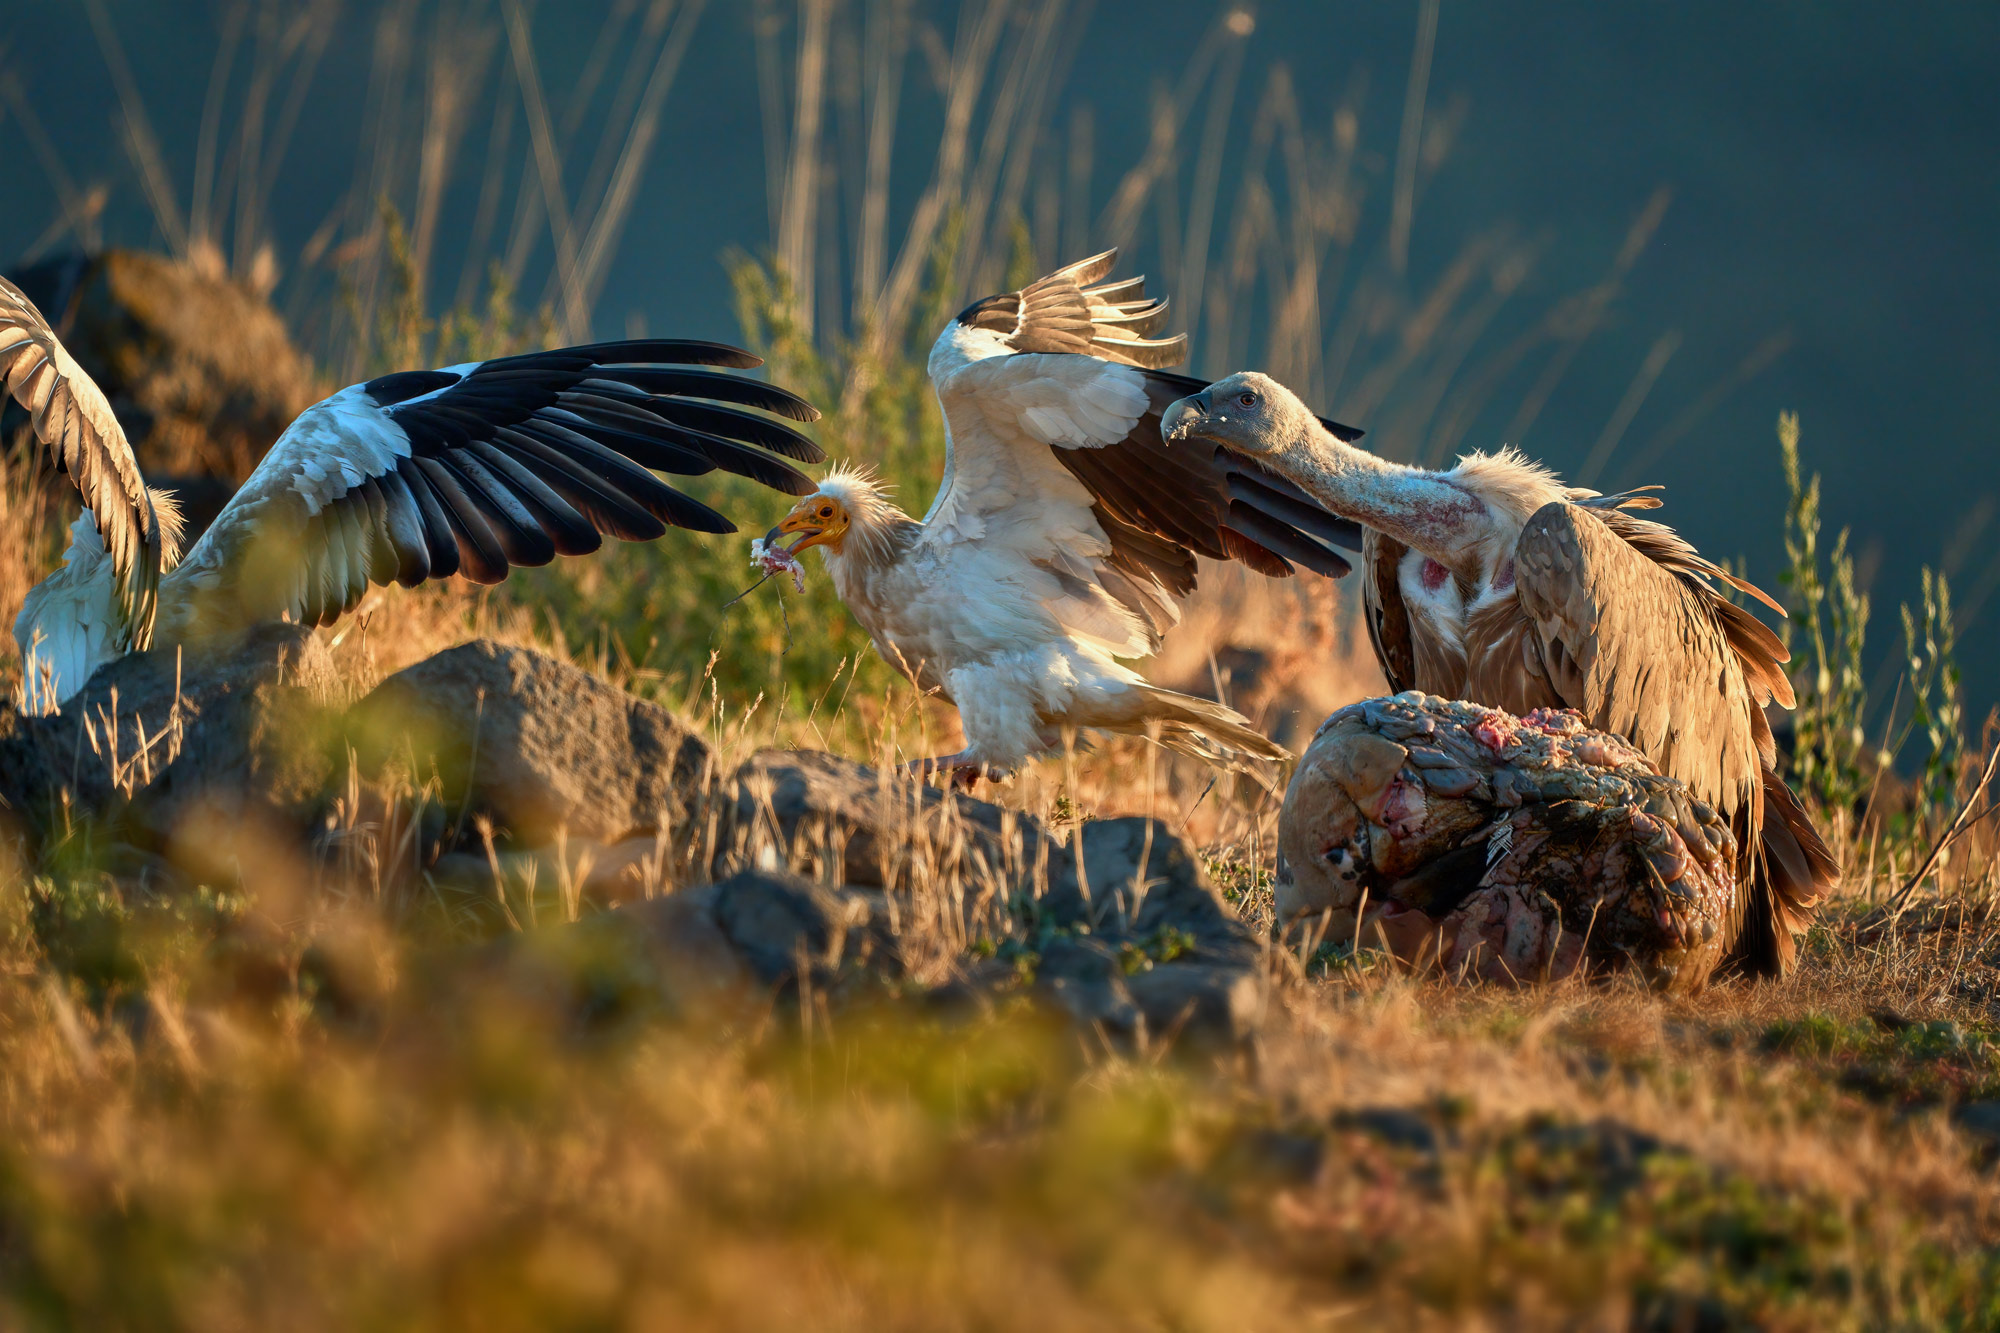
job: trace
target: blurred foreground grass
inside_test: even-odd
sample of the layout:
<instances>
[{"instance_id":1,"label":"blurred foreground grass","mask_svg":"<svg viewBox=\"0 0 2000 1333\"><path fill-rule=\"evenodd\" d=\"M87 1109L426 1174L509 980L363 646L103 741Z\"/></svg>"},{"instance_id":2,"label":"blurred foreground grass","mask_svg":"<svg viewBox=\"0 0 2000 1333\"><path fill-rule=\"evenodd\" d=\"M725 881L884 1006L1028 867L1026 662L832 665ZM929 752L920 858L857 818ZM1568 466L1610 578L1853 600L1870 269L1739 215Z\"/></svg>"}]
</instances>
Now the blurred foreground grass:
<instances>
[{"instance_id":1,"label":"blurred foreground grass","mask_svg":"<svg viewBox=\"0 0 2000 1333\"><path fill-rule=\"evenodd\" d=\"M14 895L0 988L0 1309L9 1325L87 1328L1294 1328L1298 1326L1984 1328L2000 1323L2000 1193L1985 1159L1944 1126L1943 1097L2000 1089L2000 1035L1989 1024L1871 1021L1857 1006L1912 997L1839 979L1852 952L1822 949L1798 983L1720 991L1678 1007L1628 989L1473 994L1337 965L1330 984L1282 985L1254 1051L1114 1052L1025 1005L978 1014L798 1001L679 1016L599 1010L589 1022L513 982L505 959L415 946L361 909L321 910L285 968L252 976L230 930L203 942L177 922L122 921L131 970L96 997L49 955Z\"/></svg>"}]
</instances>

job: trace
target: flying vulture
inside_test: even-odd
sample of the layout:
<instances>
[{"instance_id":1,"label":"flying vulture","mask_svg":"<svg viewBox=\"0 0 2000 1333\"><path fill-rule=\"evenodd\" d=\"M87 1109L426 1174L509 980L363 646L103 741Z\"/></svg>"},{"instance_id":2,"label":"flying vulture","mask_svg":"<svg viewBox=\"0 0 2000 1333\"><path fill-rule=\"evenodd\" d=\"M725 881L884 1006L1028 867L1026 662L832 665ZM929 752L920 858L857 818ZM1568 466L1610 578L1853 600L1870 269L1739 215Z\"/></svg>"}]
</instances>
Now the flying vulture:
<instances>
[{"instance_id":1,"label":"flying vulture","mask_svg":"<svg viewBox=\"0 0 2000 1333\"><path fill-rule=\"evenodd\" d=\"M1142 278L1106 281L1117 254L1111 250L964 309L937 338L927 365L946 422L947 456L941 487L923 520L912 519L866 472L837 468L768 535L760 550L771 568L817 546L837 590L884 658L920 687L957 705L967 743L964 751L918 764L965 784L1061 746L1065 730L1153 733L1168 747L1226 765L1287 755L1228 707L1152 686L1120 661L1153 653L1197 583L1197 557L1239 561L1267 576L1286 577L1298 566L1334 578L1351 568L1334 546L1359 549L1359 529L1256 460L1218 445L1167 446L1160 435L1160 411L1205 383L1161 370L1185 356L1186 336L1158 338L1167 302L1145 299ZM1348 439L1359 433L1328 422L1322 427Z\"/></svg>"},{"instance_id":2,"label":"flying vulture","mask_svg":"<svg viewBox=\"0 0 2000 1333\"><path fill-rule=\"evenodd\" d=\"M1739 853L1735 957L1751 970L1782 975L1794 960L1795 940L1838 875L1837 863L1775 768L1775 750L1763 705L1795 703L1783 665L1790 656L1771 629L1716 589L1717 581L1783 612L1767 595L1704 558L1669 528L1628 511L1658 507L1658 499L1637 493L1609 496L1567 487L1516 451L1469 455L1442 473L1384 461L1327 431L1290 390L1263 374L1241 372L1170 405L1164 418L1168 440L1212 443L1256 458L1331 509L1366 524L1362 582L1372 643L1391 688L1461 698L1523 716L1539 708L1575 708L1591 728L1623 735L1660 769L1731 820Z\"/></svg>"},{"instance_id":3,"label":"flying vulture","mask_svg":"<svg viewBox=\"0 0 2000 1333\"><path fill-rule=\"evenodd\" d=\"M179 518L168 496L146 491L131 450L104 397L19 290L0 280L0 369L46 447L77 482L86 508L73 527L64 566L29 592L14 628L24 658L24 710L49 712L80 689L97 667L124 654L271 620L328 625L359 604L370 583L411 585L455 574L490 585L510 569L597 550L605 534L632 541L656 539L672 526L711 534L736 531L730 520L659 479L727 470L796 497L814 489L811 479L777 455L811 464L824 458L816 444L774 417L811 422L819 414L803 400L777 387L718 370L755 368L760 358L725 344L687 340L632 340L563 348L429 370L393 373L341 390L298 416L191 550L178 559Z\"/></svg>"}]
</instances>

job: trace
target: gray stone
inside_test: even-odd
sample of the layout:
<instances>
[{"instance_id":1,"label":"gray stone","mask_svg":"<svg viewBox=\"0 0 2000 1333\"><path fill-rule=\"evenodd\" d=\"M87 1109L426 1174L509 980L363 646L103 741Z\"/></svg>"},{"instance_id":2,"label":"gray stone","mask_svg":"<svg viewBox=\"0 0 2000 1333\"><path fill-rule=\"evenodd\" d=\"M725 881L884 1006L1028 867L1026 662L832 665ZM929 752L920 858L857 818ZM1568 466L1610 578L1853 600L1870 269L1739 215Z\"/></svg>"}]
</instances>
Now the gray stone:
<instances>
[{"instance_id":1,"label":"gray stone","mask_svg":"<svg viewBox=\"0 0 2000 1333\"><path fill-rule=\"evenodd\" d=\"M497 986L507 1000L562 1026L587 1032L658 1016L682 1020L725 1020L754 1013L764 1004L767 990L714 920L717 886L702 886L588 916L574 923L511 935L479 952L472 976ZM463 1002L464 974L444 968L432 985L441 986L434 1003L448 1005Z\"/></svg>"},{"instance_id":2,"label":"gray stone","mask_svg":"<svg viewBox=\"0 0 2000 1333\"><path fill-rule=\"evenodd\" d=\"M1062 925L1086 920L1098 933L1146 941L1170 929L1187 933L1203 961L1248 965L1259 954L1257 943L1210 885L1191 845L1162 821L1134 816L1088 822L1082 826L1083 873L1079 878L1070 848L1058 846L1050 857L1049 891L1039 907L1045 918Z\"/></svg>"},{"instance_id":3,"label":"gray stone","mask_svg":"<svg viewBox=\"0 0 2000 1333\"><path fill-rule=\"evenodd\" d=\"M710 749L697 733L666 709L627 693L588 673L528 649L482 639L438 654L387 679L349 712L348 733L368 773L401 766L418 782L436 775L448 802L469 801L469 810L490 820L500 835L525 846L550 842L561 832L607 844L682 826L708 786Z\"/></svg>"},{"instance_id":4,"label":"gray stone","mask_svg":"<svg viewBox=\"0 0 2000 1333\"><path fill-rule=\"evenodd\" d=\"M316 812L337 767L330 741L336 730L339 678L324 646L309 628L268 623L236 636L127 656L102 667L57 715L14 719L0 751L0 799L40 822L62 806L102 816L123 815L136 830L163 837L203 812L226 824L251 819L264 825L304 826Z\"/></svg>"},{"instance_id":5,"label":"gray stone","mask_svg":"<svg viewBox=\"0 0 2000 1333\"><path fill-rule=\"evenodd\" d=\"M1098 1028L1110 1035L1125 1037L1144 1031L1144 1016L1126 986L1119 951L1107 941L1091 937L1060 937L1044 945L1036 975L1036 990L1058 1005L1081 1025Z\"/></svg>"},{"instance_id":6,"label":"gray stone","mask_svg":"<svg viewBox=\"0 0 2000 1333\"><path fill-rule=\"evenodd\" d=\"M814 877L873 888L906 887L921 880L1020 885L1048 879L1050 858L1064 855L1039 822L1030 816L918 783L908 777L821 752L761 750L738 769L725 789L713 869L718 876L775 860Z\"/></svg>"},{"instance_id":7,"label":"gray stone","mask_svg":"<svg viewBox=\"0 0 2000 1333\"><path fill-rule=\"evenodd\" d=\"M1264 1010L1264 987L1257 972L1244 966L1186 961L1163 963L1127 976L1124 986L1145 1019L1149 1036L1154 1039L1218 1038L1229 1041L1248 1040Z\"/></svg>"},{"instance_id":8,"label":"gray stone","mask_svg":"<svg viewBox=\"0 0 2000 1333\"><path fill-rule=\"evenodd\" d=\"M863 970L886 977L900 971L891 935L875 921L868 898L852 890L827 888L788 874L744 870L714 885L713 920L744 962L766 985L797 980L802 963L818 985L831 984L846 966L849 972Z\"/></svg>"},{"instance_id":9,"label":"gray stone","mask_svg":"<svg viewBox=\"0 0 2000 1333\"><path fill-rule=\"evenodd\" d=\"M1961 1105L1953 1113L1952 1119L1964 1133L1990 1147L2000 1146L2000 1101L1977 1101Z\"/></svg>"}]
</instances>

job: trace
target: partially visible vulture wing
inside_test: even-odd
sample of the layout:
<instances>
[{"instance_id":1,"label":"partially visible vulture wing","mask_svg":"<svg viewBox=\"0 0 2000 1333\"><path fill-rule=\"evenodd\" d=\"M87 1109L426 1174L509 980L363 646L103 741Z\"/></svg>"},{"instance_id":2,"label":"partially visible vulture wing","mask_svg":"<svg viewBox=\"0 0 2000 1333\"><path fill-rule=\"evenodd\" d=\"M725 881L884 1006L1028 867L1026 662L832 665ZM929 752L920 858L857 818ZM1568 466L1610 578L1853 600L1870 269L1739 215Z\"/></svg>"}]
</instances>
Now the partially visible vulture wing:
<instances>
[{"instance_id":1,"label":"partially visible vulture wing","mask_svg":"<svg viewBox=\"0 0 2000 1333\"><path fill-rule=\"evenodd\" d=\"M1415 645L1408 608L1402 596L1398 581L1400 564L1408 549L1395 539L1368 528L1365 532L1362 550L1364 615L1374 651L1391 693L1417 688L1419 679Z\"/></svg>"},{"instance_id":2,"label":"partially visible vulture wing","mask_svg":"<svg viewBox=\"0 0 2000 1333\"><path fill-rule=\"evenodd\" d=\"M1555 694L1597 728L1625 736L1660 768L1735 821L1738 841L1750 862L1738 955L1756 971L1781 972L1789 966L1793 937L1837 876L1838 865L1774 770L1775 752L1762 706L1774 700L1789 706L1794 700L1782 666L1789 655L1770 628L1714 590L1710 578L1746 587L1704 559L1670 529L1607 504L1549 503L1530 518L1515 549L1519 608L1529 623L1530 647Z\"/></svg>"},{"instance_id":3,"label":"partially visible vulture wing","mask_svg":"<svg viewBox=\"0 0 2000 1333\"><path fill-rule=\"evenodd\" d=\"M498 583L512 566L532 566L599 548L604 533L626 540L652 540L673 526L717 534L736 530L727 518L661 481L655 472L686 476L726 470L795 496L813 490L810 478L775 455L816 463L824 456L812 441L764 412L804 422L819 416L809 404L782 389L707 367L750 368L760 359L733 346L699 341L637 340L556 349L436 370L394 373L345 389L309 409L292 424L171 578L176 608L206 628L286 614L307 624L328 624L359 603L370 583L411 585L456 573L480 583Z\"/></svg>"},{"instance_id":4,"label":"partially visible vulture wing","mask_svg":"<svg viewBox=\"0 0 2000 1333\"><path fill-rule=\"evenodd\" d=\"M1179 616L1177 601L1196 588L1197 556L1241 561L1267 576L1288 577L1296 564L1333 578L1349 572L1349 562L1333 548L1359 549L1361 531L1255 460L1203 439L1168 445L1160 434L1160 415L1172 401L1206 387L1206 382L1159 370L1185 356L1185 337L1153 338L1165 318L1166 302L1145 299L1142 278L1103 282L1117 254L1112 250L1059 271L1017 292L977 301L946 328L931 356L930 370L947 421L949 447L945 479L926 519L927 540L1006 540L1060 575L1064 595L1056 613L1073 628L1099 631L1107 600L1139 623L1129 638L1107 634L1121 653L1149 653ZM1329 423L1345 439L1360 433Z\"/></svg>"},{"instance_id":5,"label":"partially visible vulture wing","mask_svg":"<svg viewBox=\"0 0 2000 1333\"><path fill-rule=\"evenodd\" d=\"M0 373L7 390L30 415L35 434L49 452L53 464L71 476L110 556L118 586L119 609L135 651L150 645L164 554L161 528L130 445L101 390L70 356L36 306L12 282L0 277Z\"/></svg>"}]
</instances>

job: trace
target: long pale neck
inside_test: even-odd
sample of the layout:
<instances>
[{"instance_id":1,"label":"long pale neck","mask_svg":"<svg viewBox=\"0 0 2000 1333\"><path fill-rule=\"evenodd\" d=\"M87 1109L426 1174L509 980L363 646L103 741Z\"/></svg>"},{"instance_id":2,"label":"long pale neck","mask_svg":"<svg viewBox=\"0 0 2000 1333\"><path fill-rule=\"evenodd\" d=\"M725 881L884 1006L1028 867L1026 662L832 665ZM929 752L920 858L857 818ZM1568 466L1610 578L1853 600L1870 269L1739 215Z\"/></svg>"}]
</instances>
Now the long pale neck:
<instances>
[{"instance_id":1,"label":"long pale neck","mask_svg":"<svg viewBox=\"0 0 2000 1333\"><path fill-rule=\"evenodd\" d=\"M1485 502L1436 472L1394 463L1338 440L1314 422L1305 434L1280 450L1275 459L1281 472L1331 510L1374 529L1453 568L1465 563L1490 514Z\"/></svg>"}]
</instances>

